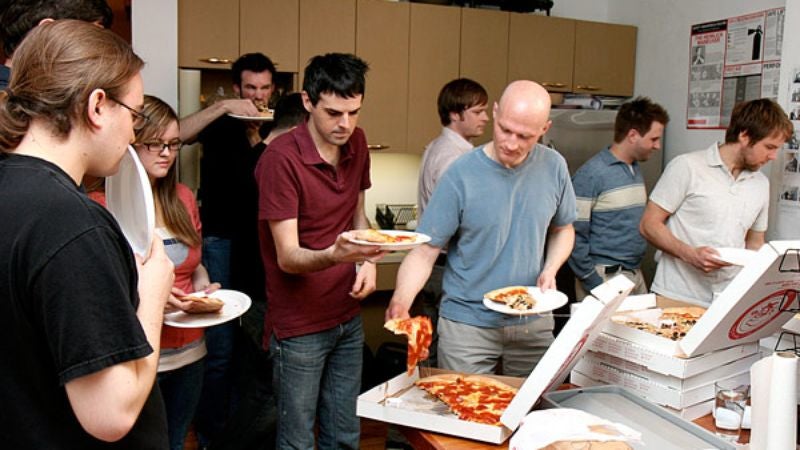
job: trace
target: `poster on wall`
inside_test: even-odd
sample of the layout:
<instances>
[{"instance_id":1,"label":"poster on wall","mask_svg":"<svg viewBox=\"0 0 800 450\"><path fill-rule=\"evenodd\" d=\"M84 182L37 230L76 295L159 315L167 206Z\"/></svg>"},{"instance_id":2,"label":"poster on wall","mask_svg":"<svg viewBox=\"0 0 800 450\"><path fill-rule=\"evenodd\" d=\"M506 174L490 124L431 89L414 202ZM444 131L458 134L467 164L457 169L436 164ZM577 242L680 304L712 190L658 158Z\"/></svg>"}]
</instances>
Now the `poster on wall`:
<instances>
[{"instance_id":1,"label":"poster on wall","mask_svg":"<svg viewBox=\"0 0 800 450\"><path fill-rule=\"evenodd\" d=\"M742 101L765 97L777 99L781 50L783 38L784 8L779 8L695 25L691 28L690 43L689 82L687 109L687 129L714 129L727 127L734 105Z\"/></svg>"}]
</instances>

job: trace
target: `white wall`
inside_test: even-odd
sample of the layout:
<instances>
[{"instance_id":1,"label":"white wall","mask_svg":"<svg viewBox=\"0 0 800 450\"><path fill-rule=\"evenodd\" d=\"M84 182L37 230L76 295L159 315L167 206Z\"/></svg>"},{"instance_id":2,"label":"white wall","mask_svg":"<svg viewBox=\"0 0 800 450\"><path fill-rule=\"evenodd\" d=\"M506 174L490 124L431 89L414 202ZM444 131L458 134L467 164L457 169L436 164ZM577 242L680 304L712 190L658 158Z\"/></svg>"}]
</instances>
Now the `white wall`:
<instances>
[{"instance_id":1,"label":"white wall","mask_svg":"<svg viewBox=\"0 0 800 450\"><path fill-rule=\"evenodd\" d=\"M159 97L177 110L178 106L178 75L177 44L178 40L177 29L177 0L137 0L132 3L132 38L134 50L146 63L142 73L145 93Z\"/></svg>"}]
</instances>

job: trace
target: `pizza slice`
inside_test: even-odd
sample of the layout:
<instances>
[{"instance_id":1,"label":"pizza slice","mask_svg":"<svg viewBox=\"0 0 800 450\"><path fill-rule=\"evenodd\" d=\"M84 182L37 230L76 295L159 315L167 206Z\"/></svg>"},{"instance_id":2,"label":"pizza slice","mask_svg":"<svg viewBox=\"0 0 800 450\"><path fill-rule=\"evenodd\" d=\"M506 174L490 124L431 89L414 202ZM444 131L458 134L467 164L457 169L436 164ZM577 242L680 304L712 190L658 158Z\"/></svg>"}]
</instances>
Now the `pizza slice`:
<instances>
[{"instance_id":1,"label":"pizza slice","mask_svg":"<svg viewBox=\"0 0 800 450\"><path fill-rule=\"evenodd\" d=\"M191 302L187 309L182 310L190 314L213 313L217 313L221 311L224 305L224 301L211 297L189 296L180 296L176 297L178 300Z\"/></svg>"},{"instance_id":2,"label":"pizza slice","mask_svg":"<svg viewBox=\"0 0 800 450\"><path fill-rule=\"evenodd\" d=\"M505 305L514 310L523 311L531 310L536 304L536 300L530 293L527 287L523 286L510 286L491 291L484 295L485 297L491 300Z\"/></svg>"},{"instance_id":3,"label":"pizza slice","mask_svg":"<svg viewBox=\"0 0 800 450\"><path fill-rule=\"evenodd\" d=\"M411 243L416 242L416 237L412 234L396 234L398 235L383 233L374 229L360 229L358 230L353 230L352 232L355 238L359 240L377 244L396 243Z\"/></svg>"},{"instance_id":4,"label":"pizza slice","mask_svg":"<svg viewBox=\"0 0 800 450\"><path fill-rule=\"evenodd\" d=\"M517 389L504 383L489 377L478 375L439 374L417 380L416 385L446 404L451 411L463 420L497 426L501 425L500 419L503 413L517 393Z\"/></svg>"},{"instance_id":5,"label":"pizza slice","mask_svg":"<svg viewBox=\"0 0 800 450\"><path fill-rule=\"evenodd\" d=\"M416 316L416 317L404 319L393 319L386 322L383 327L396 334L406 335L408 340L407 361L407 372L410 376L418 362L427 358L427 353L432 341L432 324L430 318L426 316Z\"/></svg>"}]
</instances>

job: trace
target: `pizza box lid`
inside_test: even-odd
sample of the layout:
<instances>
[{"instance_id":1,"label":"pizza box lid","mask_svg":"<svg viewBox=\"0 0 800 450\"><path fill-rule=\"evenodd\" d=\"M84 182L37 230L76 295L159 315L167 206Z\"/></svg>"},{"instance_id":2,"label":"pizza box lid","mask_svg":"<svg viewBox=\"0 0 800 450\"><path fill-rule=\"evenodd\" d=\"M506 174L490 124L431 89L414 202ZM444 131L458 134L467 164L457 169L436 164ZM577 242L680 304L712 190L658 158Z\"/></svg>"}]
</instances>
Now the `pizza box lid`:
<instances>
[{"instance_id":1,"label":"pizza box lid","mask_svg":"<svg viewBox=\"0 0 800 450\"><path fill-rule=\"evenodd\" d=\"M558 387L563 381L603 328L604 325L633 288L634 284L623 275L619 275L592 290L592 295L585 298L581 307L570 318L521 387L518 392L501 417L501 423L514 431L543 394Z\"/></svg>"},{"instance_id":2,"label":"pizza box lid","mask_svg":"<svg viewBox=\"0 0 800 450\"><path fill-rule=\"evenodd\" d=\"M679 343L679 347L687 357L758 340L778 332L795 315L786 309L797 309L800 304L797 293L800 288L800 241L793 241L772 241L762 247L742 269L731 282L714 300L705 313Z\"/></svg>"}]
</instances>

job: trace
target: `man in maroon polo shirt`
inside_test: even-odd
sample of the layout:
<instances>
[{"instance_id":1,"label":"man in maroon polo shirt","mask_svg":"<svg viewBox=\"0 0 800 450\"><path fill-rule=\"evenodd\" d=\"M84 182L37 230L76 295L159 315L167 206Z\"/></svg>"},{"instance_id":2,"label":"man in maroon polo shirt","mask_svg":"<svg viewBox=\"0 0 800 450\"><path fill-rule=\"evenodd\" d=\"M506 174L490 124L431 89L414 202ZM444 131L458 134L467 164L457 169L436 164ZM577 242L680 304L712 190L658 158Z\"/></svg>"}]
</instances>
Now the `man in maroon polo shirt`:
<instances>
[{"instance_id":1,"label":"man in maroon polo shirt","mask_svg":"<svg viewBox=\"0 0 800 450\"><path fill-rule=\"evenodd\" d=\"M367 64L355 56L346 54L328 54L312 58L305 70L302 96L305 109L310 113L308 121L273 141L260 159L256 169L256 176L259 186L259 229L262 258L265 264L268 306L265 317L264 344L269 347L273 363L274 384L278 401L277 448L314 448L314 422L318 418L318 448L359 448L359 421L356 415L356 400L360 386L364 335L361 322L359 301L375 289L375 261L384 255L376 246L361 246L349 242L349 230L370 227L364 211L364 191L370 187L368 150L364 133L356 125L364 93ZM357 272L355 263L363 263Z\"/></svg>"}]
</instances>

